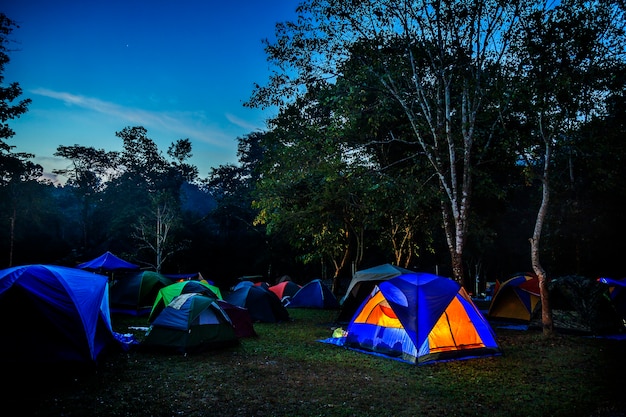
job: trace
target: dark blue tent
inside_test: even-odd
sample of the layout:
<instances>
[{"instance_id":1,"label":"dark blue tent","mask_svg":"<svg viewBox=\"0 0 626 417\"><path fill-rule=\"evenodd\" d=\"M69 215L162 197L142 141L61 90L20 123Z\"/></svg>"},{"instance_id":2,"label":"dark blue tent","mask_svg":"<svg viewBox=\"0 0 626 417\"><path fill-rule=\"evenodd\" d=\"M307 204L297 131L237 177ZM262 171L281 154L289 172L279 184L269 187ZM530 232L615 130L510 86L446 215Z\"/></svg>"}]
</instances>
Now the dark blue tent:
<instances>
[{"instance_id":1,"label":"dark blue tent","mask_svg":"<svg viewBox=\"0 0 626 417\"><path fill-rule=\"evenodd\" d=\"M124 260L108 251L96 258L78 265L76 268L95 271L113 272L123 270L137 270L141 268L139 266Z\"/></svg>"},{"instance_id":2,"label":"dark blue tent","mask_svg":"<svg viewBox=\"0 0 626 417\"><path fill-rule=\"evenodd\" d=\"M339 309L339 303L337 299L330 289L319 279L315 279L300 288L287 304L287 308L293 308L300 307L305 308L328 309Z\"/></svg>"},{"instance_id":3,"label":"dark blue tent","mask_svg":"<svg viewBox=\"0 0 626 417\"><path fill-rule=\"evenodd\" d=\"M81 363L86 362L94 363L97 359L108 347L115 346L115 338L111 324L108 299L108 282L107 277L78 269L51 265L27 265L0 270L0 328L2 328L3 340L0 344L0 359L18 363L46 363L51 364L65 362Z\"/></svg>"},{"instance_id":4,"label":"dark blue tent","mask_svg":"<svg viewBox=\"0 0 626 417\"><path fill-rule=\"evenodd\" d=\"M280 299L272 292L259 286L253 285L246 285L224 296L224 300L231 304L248 309L251 319L256 322L267 322L272 323L285 321L289 321L289 314L286 308L282 304Z\"/></svg>"}]
</instances>

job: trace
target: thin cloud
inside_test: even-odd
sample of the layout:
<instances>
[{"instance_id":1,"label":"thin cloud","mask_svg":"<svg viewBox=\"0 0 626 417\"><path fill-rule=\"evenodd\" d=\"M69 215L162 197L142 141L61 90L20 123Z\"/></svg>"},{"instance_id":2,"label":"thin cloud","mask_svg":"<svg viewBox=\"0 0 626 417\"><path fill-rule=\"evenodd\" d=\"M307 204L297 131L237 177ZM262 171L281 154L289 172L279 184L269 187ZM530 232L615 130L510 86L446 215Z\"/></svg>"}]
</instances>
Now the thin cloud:
<instances>
[{"instance_id":1,"label":"thin cloud","mask_svg":"<svg viewBox=\"0 0 626 417\"><path fill-rule=\"evenodd\" d=\"M226 133L201 124L200 120L204 118L203 114L183 112L153 112L135 108L127 107L95 98L64 92L55 91L43 88L30 90L34 94L62 101L67 105L72 105L126 121L128 124L145 126L148 130L156 129L173 132L178 137L182 138L186 137L206 143L222 147L228 147L232 146L233 135ZM235 118L227 117L228 121L238 126L243 126L246 122Z\"/></svg>"},{"instance_id":2,"label":"thin cloud","mask_svg":"<svg viewBox=\"0 0 626 417\"><path fill-rule=\"evenodd\" d=\"M248 122L232 114L228 113L225 115L228 121L246 130L251 131L262 131L263 129L259 127L260 126Z\"/></svg>"}]
</instances>

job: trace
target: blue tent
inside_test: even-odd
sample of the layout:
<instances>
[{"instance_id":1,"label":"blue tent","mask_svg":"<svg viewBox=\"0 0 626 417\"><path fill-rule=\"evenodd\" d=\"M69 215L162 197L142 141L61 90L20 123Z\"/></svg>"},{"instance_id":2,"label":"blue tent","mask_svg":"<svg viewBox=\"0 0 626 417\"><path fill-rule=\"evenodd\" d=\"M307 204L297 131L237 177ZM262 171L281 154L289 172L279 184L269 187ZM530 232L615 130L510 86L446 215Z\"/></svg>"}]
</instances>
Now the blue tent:
<instances>
[{"instance_id":1,"label":"blue tent","mask_svg":"<svg viewBox=\"0 0 626 417\"><path fill-rule=\"evenodd\" d=\"M323 341L368 353L376 354L415 364L423 364L440 361L499 355L502 353L492 328L473 302L465 290L456 282L451 279L425 273L412 273L399 276L380 283L363 302L346 328L344 333Z\"/></svg>"},{"instance_id":2,"label":"blue tent","mask_svg":"<svg viewBox=\"0 0 626 417\"><path fill-rule=\"evenodd\" d=\"M315 279L302 287L296 293L289 301L287 305L288 308L293 308L300 307L305 308L328 309L339 309L339 303L337 299L330 289L319 279Z\"/></svg>"},{"instance_id":3,"label":"blue tent","mask_svg":"<svg viewBox=\"0 0 626 417\"><path fill-rule=\"evenodd\" d=\"M3 340L0 344L0 358L19 363L46 363L50 364L70 362L79 363L88 362L95 363L99 356L109 347L116 346L111 324L108 299L108 282L107 277L78 269L51 265L27 265L0 270L0 327L3 333Z\"/></svg>"},{"instance_id":4,"label":"blue tent","mask_svg":"<svg viewBox=\"0 0 626 417\"><path fill-rule=\"evenodd\" d=\"M141 268L137 265L133 264L122 259L108 251L98 257L89 261L77 265L77 268L94 271L113 272L123 270L137 270Z\"/></svg>"},{"instance_id":5,"label":"blue tent","mask_svg":"<svg viewBox=\"0 0 626 417\"><path fill-rule=\"evenodd\" d=\"M272 292L259 286L253 285L247 285L239 288L224 296L224 300L231 304L248 309L252 320L255 322L266 322L271 323L289 321L289 313L278 297Z\"/></svg>"}]
</instances>

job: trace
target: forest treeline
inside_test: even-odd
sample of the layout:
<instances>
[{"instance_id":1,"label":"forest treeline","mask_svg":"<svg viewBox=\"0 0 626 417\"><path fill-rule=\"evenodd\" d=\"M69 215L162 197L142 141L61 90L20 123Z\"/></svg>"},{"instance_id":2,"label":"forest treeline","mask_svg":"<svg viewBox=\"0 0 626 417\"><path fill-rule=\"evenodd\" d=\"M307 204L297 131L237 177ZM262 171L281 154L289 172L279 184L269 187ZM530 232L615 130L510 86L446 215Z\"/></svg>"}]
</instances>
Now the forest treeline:
<instances>
[{"instance_id":1,"label":"forest treeline","mask_svg":"<svg viewBox=\"0 0 626 417\"><path fill-rule=\"evenodd\" d=\"M61 186L45 180L42 167L33 162L34 155L14 152L19 139L10 128L10 121L27 112L30 99L24 98L18 82L5 85L3 74L9 59L6 43L16 23L0 13L1 43L0 220L0 267L34 263L73 265L109 251L145 267L166 273L197 272L221 285L229 286L242 275L263 275L270 283L285 274L302 283L314 278L336 278L336 292L354 271L386 262L455 278L472 292L520 271L545 271L548 276L572 275L622 277L626 164L626 78L624 5L619 2L496 2L321 1L309 0L299 5L297 21L277 24L275 42L265 42L265 51L275 71L265 85L256 85L246 106L278 109L265 131L238 137L238 163L215 167L204 177L188 162L193 153L192 141L185 137L160 150L143 126L122 126L114 133L124 146L117 152L74 144L59 144L55 156L66 159L68 168L54 172L68 180Z\"/></svg>"}]
</instances>

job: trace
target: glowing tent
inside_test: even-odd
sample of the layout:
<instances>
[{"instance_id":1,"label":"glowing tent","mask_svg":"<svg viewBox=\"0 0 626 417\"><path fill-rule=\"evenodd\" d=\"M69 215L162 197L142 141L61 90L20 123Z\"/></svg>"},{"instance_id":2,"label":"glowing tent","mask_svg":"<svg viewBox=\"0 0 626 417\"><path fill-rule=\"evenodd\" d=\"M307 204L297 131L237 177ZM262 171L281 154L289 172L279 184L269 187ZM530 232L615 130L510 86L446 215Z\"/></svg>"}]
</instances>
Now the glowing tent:
<instances>
[{"instance_id":1,"label":"glowing tent","mask_svg":"<svg viewBox=\"0 0 626 417\"><path fill-rule=\"evenodd\" d=\"M440 361L464 359L498 355L502 353L492 328L474 304L465 290L456 282L450 279L426 273L412 273L398 276L377 285L372 292L363 302L341 337L327 339L322 341L419 365Z\"/></svg>"}]
</instances>

